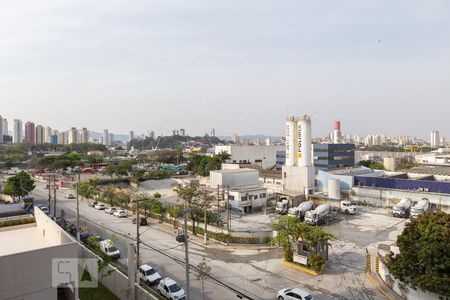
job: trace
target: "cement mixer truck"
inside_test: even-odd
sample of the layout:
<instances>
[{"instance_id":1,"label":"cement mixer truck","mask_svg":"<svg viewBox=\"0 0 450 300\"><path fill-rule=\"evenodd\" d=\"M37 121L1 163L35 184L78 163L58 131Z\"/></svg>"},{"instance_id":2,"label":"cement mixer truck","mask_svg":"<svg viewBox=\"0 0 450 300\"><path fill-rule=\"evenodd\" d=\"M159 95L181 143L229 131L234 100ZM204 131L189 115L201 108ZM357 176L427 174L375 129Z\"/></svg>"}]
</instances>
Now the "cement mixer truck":
<instances>
[{"instance_id":1,"label":"cement mixer truck","mask_svg":"<svg viewBox=\"0 0 450 300\"><path fill-rule=\"evenodd\" d=\"M410 208L411 210L412 203L411 199L405 198L403 199L402 199L393 207L393 211L392 212L394 217L398 217L405 218L409 217L410 213Z\"/></svg>"},{"instance_id":2,"label":"cement mixer truck","mask_svg":"<svg viewBox=\"0 0 450 300\"><path fill-rule=\"evenodd\" d=\"M411 218L416 218L425 212L429 210L430 210L430 203L428 199L425 198L421 200L415 205L411 209Z\"/></svg>"},{"instance_id":3,"label":"cement mixer truck","mask_svg":"<svg viewBox=\"0 0 450 300\"><path fill-rule=\"evenodd\" d=\"M287 215L299 218L301 220L303 220L307 211L309 211L313 209L313 201L304 201L306 202L302 202L298 207L290 208Z\"/></svg>"},{"instance_id":4,"label":"cement mixer truck","mask_svg":"<svg viewBox=\"0 0 450 300\"><path fill-rule=\"evenodd\" d=\"M330 205L328 204L320 204L315 210L311 210L306 212L304 222L310 225L319 225L325 223L330 213Z\"/></svg>"}]
</instances>

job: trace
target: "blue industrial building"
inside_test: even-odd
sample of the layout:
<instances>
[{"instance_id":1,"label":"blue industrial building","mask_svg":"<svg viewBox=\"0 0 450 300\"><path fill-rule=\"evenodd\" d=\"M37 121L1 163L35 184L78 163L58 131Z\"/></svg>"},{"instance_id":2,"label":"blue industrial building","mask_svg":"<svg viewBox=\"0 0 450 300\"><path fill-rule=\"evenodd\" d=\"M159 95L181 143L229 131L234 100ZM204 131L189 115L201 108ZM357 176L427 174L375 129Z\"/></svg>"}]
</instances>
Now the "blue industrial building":
<instances>
[{"instance_id":1,"label":"blue industrial building","mask_svg":"<svg viewBox=\"0 0 450 300\"><path fill-rule=\"evenodd\" d=\"M342 168L349 167L353 167L355 164L355 144L313 144L314 165L317 169L322 170ZM276 151L276 168L280 171L285 163L286 155L285 151Z\"/></svg>"},{"instance_id":2,"label":"blue industrial building","mask_svg":"<svg viewBox=\"0 0 450 300\"><path fill-rule=\"evenodd\" d=\"M397 176L388 177L384 177L354 176L354 186L373 187L389 189L412 191L417 191L434 193L445 194L450 194L450 182L446 181L437 181L428 179L431 177L426 177L422 179L400 178Z\"/></svg>"},{"instance_id":3,"label":"blue industrial building","mask_svg":"<svg viewBox=\"0 0 450 300\"><path fill-rule=\"evenodd\" d=\"M367 175L372 175L376 172L371 169L361 166L353 168L349 168L330 170L329 171L325 170L319 170L317 175L316 186L318 192L323 192L328 190L328 181L330 178L335 179L339 179L340 183L340 187L341 191L349 191L354 185L354 179L356 176Z\"/></svg>"},{"instance_id":4,"label":"blue industrial building","mask_svg":"<svg viewBox=\"0 0 450 300\"><path fill-rule=\"evenodd\" d=\"M324 170L329 169L333 169L349 167L353 167L355 164L355 144L314 144L313 146L314 166L318 169Z\"/></svg>"}]
</instances>

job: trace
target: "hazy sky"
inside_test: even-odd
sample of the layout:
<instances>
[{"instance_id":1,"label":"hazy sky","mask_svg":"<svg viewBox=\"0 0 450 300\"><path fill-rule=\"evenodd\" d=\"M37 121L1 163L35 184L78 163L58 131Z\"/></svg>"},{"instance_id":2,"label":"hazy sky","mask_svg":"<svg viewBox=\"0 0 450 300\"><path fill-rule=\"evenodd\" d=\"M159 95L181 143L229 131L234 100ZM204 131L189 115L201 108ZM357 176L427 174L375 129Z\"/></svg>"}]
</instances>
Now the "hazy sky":
<instances>
[{"instance_id":1,"label":"hazy sky","mask_svg":"<svg viewBox=\"0 0 450 300\"><path fill-rule=\"evenodd\" d=\"M180 0L140 1L86 0L24 1L16 0L0 2L0 114L9 119L18 118L61 129L84 126L97 131L107 128L116 133L125 133L132 129L139 134L149 129L166 133L175 128L185 128L188 134L202 134L212 128L220 135L257 133L283 135L286 114L313 114L313 136L323 135L332 130L332 120L341 119L343 131L362 134L382 132L427 137L434 128L450 139L450 1L377 0L371 1L298 1L248 1Z\"/></svg>"}]
</instances>

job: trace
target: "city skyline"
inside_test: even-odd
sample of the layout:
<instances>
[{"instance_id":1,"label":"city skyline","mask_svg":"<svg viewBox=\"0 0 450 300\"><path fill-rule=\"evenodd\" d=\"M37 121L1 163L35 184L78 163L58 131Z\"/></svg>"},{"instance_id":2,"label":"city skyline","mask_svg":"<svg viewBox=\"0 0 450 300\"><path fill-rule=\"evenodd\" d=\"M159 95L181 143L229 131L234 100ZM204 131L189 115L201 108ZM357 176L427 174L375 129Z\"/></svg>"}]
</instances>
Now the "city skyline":
<instances>
[{"instance_id":1,"label":"city skyline","mask_svg":"<svg viewBox=\"0 0 450 300\"><path fill-rule=\"evenodd\" d=\"M146 133L148 129L167 134L174 128L185 128L193 135L201 135L215 127L218 136L227 136L234 132L249 134L283 135L285 125L280 120L290 115L313 114L313 136L323 136L331 131L332 122L339 119L343 124L342 131L366 135L375 131L396 134L415 135L427 139L431 130L439 130L441 136L450 136L447 118L450 90L446 79L450 77L450 21L448 17L450 3L438 1L424 3L377 1L362 3L347 1L341 3L288 1L282 6L275 2L261 3L257 1L216 3L190 1L173 3L158 1L146 3L110 3L107 7L96 1L83 2L42 2L24 6L20 3L3 3L0 12L0 31L3 36L0 75L2 114L10 119L35 120L37 125L44 122L53 128L69 128L80 125L99 131L107 127L111 132L126 133L130 130Z\"/></svg>"}]
</instances>

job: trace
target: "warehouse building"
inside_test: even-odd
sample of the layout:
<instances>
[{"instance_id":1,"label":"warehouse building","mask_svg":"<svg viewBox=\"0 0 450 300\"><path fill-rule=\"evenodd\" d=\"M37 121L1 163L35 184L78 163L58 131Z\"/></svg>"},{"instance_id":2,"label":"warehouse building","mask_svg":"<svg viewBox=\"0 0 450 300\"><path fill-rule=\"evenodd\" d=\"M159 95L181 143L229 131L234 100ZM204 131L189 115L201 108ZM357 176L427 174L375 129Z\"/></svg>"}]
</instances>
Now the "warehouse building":
<instances>
[{"instance_id":1,"label":"warehouse building","mask_svg":"<svg viewBox=\"0 0 450 300\"><path fill-rule=\"evenodd\" d=\"M276 164L276 155L277 151L285 150L285 146L281 145L258 145L216 145L214 151L216 155L222 152L228 153L231 157L229 162L234 163L242 163L259 164L262 169L268 169L275 168Z\"/></svg>"}]
</instances>

